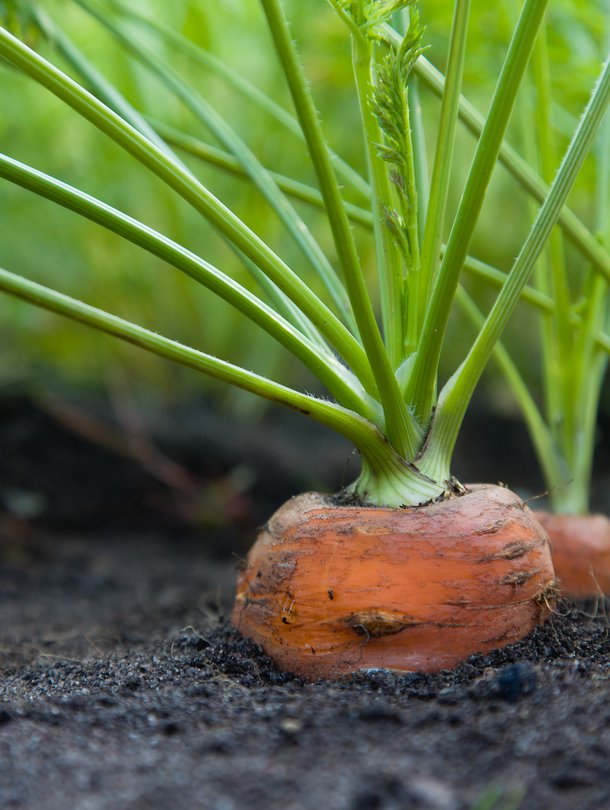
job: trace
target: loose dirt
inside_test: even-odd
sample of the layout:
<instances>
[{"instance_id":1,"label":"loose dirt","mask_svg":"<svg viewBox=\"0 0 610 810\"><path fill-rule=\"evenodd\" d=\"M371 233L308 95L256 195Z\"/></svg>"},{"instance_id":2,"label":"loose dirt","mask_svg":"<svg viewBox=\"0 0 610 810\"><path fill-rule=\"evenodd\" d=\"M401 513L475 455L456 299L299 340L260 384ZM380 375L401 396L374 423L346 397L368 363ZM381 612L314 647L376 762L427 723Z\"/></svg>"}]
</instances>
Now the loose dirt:
<instances>
[{"instance_id":1,"label":"loose dirt","mask_svg":"<svg viewBox=\"0 0 610 810\"><path fill-rule=\"evenodd\" d=\"M309 434L296 440L284 424L258 428L257 443L268 429L265 453L235 429L230 433L243 452L221 459L211 440L219 426L186 419L174 437L155 425L156 444L215 492L216 513L204 498L199 528L193 525L192 493L169 491L149 469L75 435L38 408L14 399L0 406L0 498L0 807L54 810L204 809L217 810L376 810L536 810L540 808L598 810L610 807L610 644L603 604L560 605L552 620L524 642L486 657L474 656L459 669L434 676L372 672L335 682L306 683L276 670L258 648L240 638L227 622L236 567L253 535L260 508L274 509L268 476L283 470L280 497L297 481L278 450L293 441L303 454L315 449L317 466L324 440ZM348 453L342 445L331 445L326 468L342 477ZM198 436L211 434L196 452L191 425ZM251 470L247 488L234 468Z\"/></svg>"}]
</instances>

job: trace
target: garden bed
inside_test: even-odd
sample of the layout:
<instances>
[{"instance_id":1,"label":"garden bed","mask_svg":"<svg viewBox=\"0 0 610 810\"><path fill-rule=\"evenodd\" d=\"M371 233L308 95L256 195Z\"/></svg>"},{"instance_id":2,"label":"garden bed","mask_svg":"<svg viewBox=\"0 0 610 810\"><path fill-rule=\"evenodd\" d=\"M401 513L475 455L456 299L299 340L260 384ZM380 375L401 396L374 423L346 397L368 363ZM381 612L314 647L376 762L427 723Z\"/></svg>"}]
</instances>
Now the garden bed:
<instances>
[{"instance_id":1,"label":"garden bed","mask_svg":"<svg viewBox=\"0 0 610 810\"><path fill-rule=\"evenodd\" d=\"M10 808L208 808L373 810L377 808L536 810L540 807L594 809L610 806L610 645L603 605L560 605L550 622L526 641L487 657L473 657L461 669L433 676L370 673L332 683L309 684L277 672L256 647L240 639L227 622L236 567L259 523L286 495L323 480L335 487L353 462L344 444L306 425L307 435L293 435L289 416L266 421L253 432L238 426L221 434L232 438L230 447L215 444L219 418L204 409L188 410L171 422L154 420L155 444L219 496L217 512L204 497L196 509L189 493L172 491L149 468L79 436L32 403L13 399L2 402L0 489L4 508L0 513L0 806ZM456 466L466 480L485 475L483 462L462 451ZM486 423L490 439L521 447L509 424ZM538 486L534 473L528 481L512 480L514 458L506 454L500 474L512 485ZM197 529L183 519L187 513L206 522Z\"/></svg>"}]
</instances>

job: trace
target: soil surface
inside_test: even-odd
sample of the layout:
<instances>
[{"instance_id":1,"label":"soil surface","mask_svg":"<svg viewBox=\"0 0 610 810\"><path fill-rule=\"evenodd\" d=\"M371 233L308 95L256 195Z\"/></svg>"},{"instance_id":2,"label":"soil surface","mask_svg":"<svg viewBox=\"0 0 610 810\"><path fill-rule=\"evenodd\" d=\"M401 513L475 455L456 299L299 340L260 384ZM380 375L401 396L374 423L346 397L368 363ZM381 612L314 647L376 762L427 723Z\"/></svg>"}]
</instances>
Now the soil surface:
<instances>
[{"instance_id":1,"label":"soil surface","mask_svg":"<svg viewBox=\"0 0 610 810\"><path fill-rule=\"evenodd\" d=\"M240 638L227 621L238 559L253 540L255 528L286 496L311 485L337 487L352 462L348 447L313 429L295 435L291 422L269 417L253 431L224 424L204 408L188 409L170 420L158 416L132 432L103 414L48 402L43 408L14 397L0 403L0 807L57 810L189 809L234 810L377 810L536 810L540 808L594 810L610 809L610 643L604 605L560 605L552 620L522 643L485 657L475 656L458 669L433 676L373 672L338 681L309 684L276 671L259 649ZM486 473L468 453L462 460L465 481ZM535 475L523 483L509 479L512 461L506 459L505 482L536 488ZM513 428L505 424L496 428L505 443ZM222 446L220 429L231 444Z\"/></svg>"}]
</instances>

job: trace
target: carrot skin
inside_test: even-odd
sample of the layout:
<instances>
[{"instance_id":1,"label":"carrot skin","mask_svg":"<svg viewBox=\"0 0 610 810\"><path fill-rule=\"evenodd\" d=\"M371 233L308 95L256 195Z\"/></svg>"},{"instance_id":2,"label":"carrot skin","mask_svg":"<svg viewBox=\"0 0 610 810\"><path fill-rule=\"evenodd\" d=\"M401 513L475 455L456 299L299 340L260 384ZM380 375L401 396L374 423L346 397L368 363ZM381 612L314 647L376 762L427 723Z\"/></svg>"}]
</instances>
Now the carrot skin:
<instances>
[{"instance_id":1,"label":"carrot skin","mask_svg":"<svg viewBox=\"0 0 610 810\"><path fill-rule=\"evenodd\" d=\"M560 591L565 596L575 599L599 596L603 594L610 594L610 519L602 514L581 515L565 515L542 512L535 512L536 516L550 537L553 562Z\"/></svg>"},{"instance_id":2,"label":"carrot skin","mask_svg":"<svg viewBox=\"0 0 610 810\"><path fill-rule=\"evenodd\" d=\"M473 652L485 652L518 640L546 618L551 607L554 578L547 535L529 509L510 491L501 487L475 486L465 495L418 508L392 509L334 504L332 498L315 493L298 496L280 508L263 529L249 554L247 566L239 578L232 623L246 636L259 643L280 668L310 679L339 677L354 671L376 668L431 672L455 666Z\"/></svg>"}]
</instances>

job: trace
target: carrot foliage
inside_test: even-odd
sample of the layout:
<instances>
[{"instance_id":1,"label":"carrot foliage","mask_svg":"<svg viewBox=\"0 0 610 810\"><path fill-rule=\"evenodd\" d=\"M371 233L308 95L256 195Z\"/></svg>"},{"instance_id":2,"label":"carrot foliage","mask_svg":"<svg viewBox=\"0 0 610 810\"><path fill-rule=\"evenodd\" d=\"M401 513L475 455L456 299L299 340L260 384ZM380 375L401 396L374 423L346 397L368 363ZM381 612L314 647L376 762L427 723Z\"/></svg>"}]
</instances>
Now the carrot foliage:
<instances>
[{"instance_id":1,"label":"carrot foliage","mask_svg":"<svg viewBox=\"0 0 610 810\"><path fill-rule=\"evenodd\" d=\"M130 60L151 75L215 137L215 147L134 107L64 31L60 22L35 2L8 0L1 4L0 58L68 105L211 224L250 275L251 285L237 282L229 268L216 267L171 237L103 201L7 155L0 155L0 177L97 223L118 238L128 240L214 292L278 342L320 380L329 396L314 396L158 334L5 269L0 271L1 290L269 400L299 410L348 437L362 453L363 470L351 490L361 500L392 505L416 505L440 496L451 486L451 456L464 415L488 360L495 354L522 408L549 480L558 484L568 469L581 468L584 478L590 458L578 457L571 444L579 418L591 426L590 412L560 423L541 411L524 382L516 362L499 340L520 300L540 309L545 357L553 358L553 337L572 329L579 348L572 365L582 385L593 368L598 391L610 342L606 333L605 308L610 262L605 243L565 206L584 160L594 146L610 97L610 70L606 62L556 173L538 159L557 150L550 129L541 122L537 156L528 164L506 142L508 127L531 69L540 99L548 88L548 55L544 49L546 0L524 0L485 119L461 94L471 0L456 0L444 76L425 57L426 35L415 0L329 0L350 45L368 175L363 177L330 147L282 0L259 0L294 109L294 114L179 32L138 13L118 0L71 0L109 32ZM168 49L222 75L233 88L307 145L315 181L309 184L269 169L202 90L175 68ZM533 202L531 228L508 274L477 260L469 253L492 177L500 161L510 170ZM186 164L179 152L243 177L266 202L291 241L298 260L284 258L206 185L203 173ZM455 307L461 307L477 329L466 357L446 382L438 377L448 320ZM585 305L577 312L561 273L559 233L565 234L591 265ZM456 133L460 120L479 138L456 211L448 216ZM499 290L494 304L485 316L462 288L463 273L473 272ZM546 378L552 413L570 416L570 380ZM310 226L295 199L323 211L332 239L330 245ZM376 260L373 277L360 259L362 250L354 222L373 233ZM419 95L426 87L442 99L434 125L422 118ZM435 145L429 176L424 151L426 141ZM608 212L608 191L600 190L599 209ZM602 179L608 176L608 125ZM1 81L13 82L14 72L6 71ZM540 269L548 251L548 273ZM554 385L564 392L553 400Z\"/></svg>"}]
</instances>

